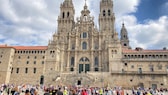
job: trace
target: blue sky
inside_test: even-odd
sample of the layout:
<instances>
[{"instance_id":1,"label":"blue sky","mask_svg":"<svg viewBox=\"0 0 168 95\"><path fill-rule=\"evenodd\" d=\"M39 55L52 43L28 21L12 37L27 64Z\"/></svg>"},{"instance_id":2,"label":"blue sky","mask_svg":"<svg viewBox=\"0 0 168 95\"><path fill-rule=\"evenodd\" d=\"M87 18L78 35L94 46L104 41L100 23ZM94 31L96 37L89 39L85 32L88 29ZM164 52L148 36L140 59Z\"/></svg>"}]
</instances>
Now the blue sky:
<instances>
[{"instance_id":1,"label":"blue sky","mask_svg":"<svg viewBox=\"0 0 168 95\"><path fill-rule=\"evenodd\" d=\"M142 23L147 20L150 19L156 20L159 19L160 16L168 15L168 11L165 10L167 10L165 5L166 3L167 2L168 2L167 0L141 0L136 13L133 14L137 17L138 21Z\"/></svg>"},{"instance_id":2,"label":"blue sky","mask_svg":"<svg viewBox=\"0 0 168 95\"><path fill-rule=\"evenodd\" d=\"M35 46L36 45L48 45L48 40L52 39L53 33L57 31L57 18L59 14L60 10L60 4L65 0L0 0L0 44L17 45ZM116 18L115 25L117 33L118 31L119 33L123 22L124 21L126 27L129 34L130 44L131 48L140 47L147 49L161 49L164 47L168 47L168 36L167 38L168 32L168 0L114 0L114 11ZM87 0L87 4L91 12L91 16L95 16L95 24L98 25L99 5L100 0ZM73 0L75 8L75 14L76 12L75 19L80 16L80 13L83 8L84 2L86 0Z\"/></svg>"}]
</instances>

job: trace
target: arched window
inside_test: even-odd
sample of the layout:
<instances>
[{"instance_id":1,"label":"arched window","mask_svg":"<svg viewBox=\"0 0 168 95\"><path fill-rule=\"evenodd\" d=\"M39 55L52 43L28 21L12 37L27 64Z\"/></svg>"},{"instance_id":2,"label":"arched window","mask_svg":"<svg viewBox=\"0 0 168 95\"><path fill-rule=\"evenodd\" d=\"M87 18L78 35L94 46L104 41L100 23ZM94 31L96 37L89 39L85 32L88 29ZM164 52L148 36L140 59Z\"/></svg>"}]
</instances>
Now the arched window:
<instances>
[{"instance_id":1,"label":"arched window","mask_svg":"<svg viewBox=\"0 0 168 95\"><path fill-rule=\"evenodd\" d=\"M108 11L108 16L112 15L111 14L111 11L109 9Z\"/></svg>"},{"instance_id":2,"label":"arched window","mask_svg":"<svg viewBox=\"0 0 168 95\"><path fill-rule=\"evenodd\" d=\"M64 18L65 17L65 13L63 11L62 17Z\"/></svg>"},{"instance_id":3,"label":"arched window","mask_svg":"<svg viewBox=\"0 0 168 95\"><path fill-rule=\"evenodd\" d=\"M103 16L105 16L105 10L103 10Z\"/></svg>"},{"instance_id":4,"label":"arched window","mask_svg":"<svg viewBox=\"0 0 168 95\"><path fill-rule=\"evenodd\" d=\"M74 57L72 57L71 60L71 66L74 66Z\"/></svg>"},{"instance_id":5,"label":"arched window","mask_svg":"<svg viewBox=\"0 0 168 95\"><path fill-rule=\"evenodd\" d=\"M80 60L80 62L89 62L89 59L86 57L82 57Z\"/></svg>"},{"instance_id":6,"label":"arched window","mask_svg":"<svg viewBox=\"0 0 168 95\"><path fill-rule=\"evenodd\" d=\"M82 44L82 49L87 49L87 44L88 43L84 42Z\"/></svg>"},{"instance_id":7,"label":"arched window","mask_svg":"<svg viewBox=\"0 0 168 95\"><path fill-rule=\"evenodd\" d=\"M67 17L69 17L70 13L68 11L67 13Z\"/></svg>"},{"instance_id":8,"label":"arched window","mask_svg":"<svg viewBox=\"0 0 168 95\"><path fill-rule=\"evenodd\" d=\"M75 49L75 45L73 44L72 43L72 48L70 49L74 50Z\"/></svg>"},{"instance_id":9,"label":"arched window","mask_svg":"<svg viewBox=\"0 0 168 95\"><path fill-rule=\"evenodd\" d=\"M124 42L124 46L127 46L126 42L125 44Z\"/></svg>"},{"instance_id":10,"label":"arched window","mask_svg":"<svg viewBox=\"0 0 168 95\"><path fill-rule=\"evenodd\" d=\"M87 38L87 33L85 31L83 34L83 38Z\"/></svg>"},{"instance_id":11,"label":"arched window","mask_svg":"<svg viewBox=\"0 0 168 95\"><path fill-rule=\"evenodd\" d=\"M94 63L96 63L93 65L98 66L99 64L98 57L95 57Z\"/></svg>"},{"instance_id":12,"label":"arched window","mask_svg":"<svg viewBox=\"0 0 168 95\"><path fill-rule=\"evenodd\" d=\"M138 73L142 74L142 68L138 68Z\"/></svg>"},{"instance_id":13,"label":"arched window","mask_svg":"<svg viewBox=\"0 0 168 95\"><path fill-rule=\"evenodd\" d=\"M153 65L149 65L150 71L153 72L154 72L154 66Z\"/></svg>"},{"instance_id":14,"label":"arched window","mask_svg":"<svg viewBox=\"0 0 168 95\"><path fill-rule=\"evenodd\" d=\"M28 73L28 68L25 68L25 73Z\"/></svg>"}]
</instances>

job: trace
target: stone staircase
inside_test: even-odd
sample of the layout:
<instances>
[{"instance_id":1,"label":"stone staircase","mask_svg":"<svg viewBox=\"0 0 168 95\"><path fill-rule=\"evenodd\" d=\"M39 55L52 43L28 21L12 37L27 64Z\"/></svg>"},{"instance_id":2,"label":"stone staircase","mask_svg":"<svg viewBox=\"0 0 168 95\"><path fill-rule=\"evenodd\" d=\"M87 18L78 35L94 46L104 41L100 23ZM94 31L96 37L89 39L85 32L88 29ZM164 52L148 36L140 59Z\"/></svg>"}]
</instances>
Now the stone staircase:
<instances>
[{"instance_id":1,"label":"stone staircase","mask_svg":"<svg viewBox=\"0 0 168 95\"><path fill-rule=\"evenodd\" d=\"M55 72L51 72L46 74L45 75L45 84L49 84L58 85L58 84L65 85L77 85L80 80L82 86L86 85L84 86L89 85L93 85L97 83L96 81L98 80L91 74L86 73L82 73L78 74L70 72L71 73L63 73Z\"/></svg>"},{"instance_id":2,"label":"stone staircase","mask_svg":"<svg viewBox=\"0 0 168 95\"><path fill-rule=\"evenodd\" d=\"M94 77L88 74L84 73L79 74L75 74L71 73L72 74L63 74L62 73L61 78L63 77L63 78L62 82L67 85L77 85L79 80L81 83L81 85L88 85L94 83L95 79Z\"/></svg>"}]
</instances>

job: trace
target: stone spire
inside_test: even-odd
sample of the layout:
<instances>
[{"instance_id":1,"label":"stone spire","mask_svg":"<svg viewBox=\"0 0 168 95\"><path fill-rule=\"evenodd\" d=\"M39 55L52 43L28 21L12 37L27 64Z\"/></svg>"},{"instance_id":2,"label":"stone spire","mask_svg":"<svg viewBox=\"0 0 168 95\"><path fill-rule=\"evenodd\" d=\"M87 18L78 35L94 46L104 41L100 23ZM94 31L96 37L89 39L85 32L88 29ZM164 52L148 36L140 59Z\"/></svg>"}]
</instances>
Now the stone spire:
<instances>
[{"instance_id":1,"label":"stone spire","mask_svg":"<svg viewBox=\"0 0 168 95\"><path fill-rule=\"evenodd\" d=\"M89 12L88 7L86 3L86 0L85 1L84 10L81 11L81 14L85 16L86 16L90 14L90 10Z\"/></svg>"},{"instance_id":2,"label":"stone spire","mask_svg":"<svg viewBox=\"0 0 168 95\"><path fill-rule=\"evenodd\" d=\"M123 47L129 48L129 40L127 30L125 27L124 22L122 25L121 31L120 35L121 33L121 38L120 38L122 46Z\"/></svg>"},{"instance_id":3,"label":"stone spire","mask_svg":"<svg viewBox=\"0 0 168 95\"><path fill-rule=\"evenodd\" d=\"M94 17L91 17L90 14L90 10L89 10L87 5L86 0L85 1L85 3L82 11L81 12L81 16L78 18L76 19L82 23L83 22L89 22L89 21L93 22Z\"/></svg>"},{"instance_id":4,"label":"stone spire","mask_svg":"<svg viewBox=\"0 0 168 95\"><path fill-rule=\"evenodd\" d=\"M121 34L123 34L127 35L127 28L126 30L125 26L123 22L121 30ZM121 39L127 39L125 37L121 37Z\"/></svg>"}]
</instances>

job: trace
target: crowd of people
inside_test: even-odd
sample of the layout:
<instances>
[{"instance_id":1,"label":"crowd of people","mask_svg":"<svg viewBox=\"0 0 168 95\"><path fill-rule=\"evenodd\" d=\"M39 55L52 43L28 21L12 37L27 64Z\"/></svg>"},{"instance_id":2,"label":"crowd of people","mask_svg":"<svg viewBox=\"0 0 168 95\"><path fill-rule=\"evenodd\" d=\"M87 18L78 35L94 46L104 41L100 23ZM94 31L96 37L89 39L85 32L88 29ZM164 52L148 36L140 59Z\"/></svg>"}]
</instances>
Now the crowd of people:
<instances>
[{"instance_id":1,"label":"crowd of people","mask_svg":"<svg viewBox=\"0 0 168 95\"><path fill-rule=\"evenodd\" d=\"M9 85L5 84L1 84L3 85L0 85L0 95L20 95L20 93L25 93L22 95L39 95L38 92L38 88L39 90L38 86L30 85L16 85L10 84L12 85L7 84Z\"/></svg>"},{"instance_id":2,"label":"crowd of people","mask_svg":"<svg viewBox=\"0 0 168 95\"><path fill-rule=\"evenodd\" d=\"M78 86L62 86L58 85L56 86L51 85L47 86L33 85L27 85L23 84L21 85L9 85L3 84L1 85L0 86L0 95L168 95L168 93L167 89L156 89L146 88L148 89L141 88L139 87L135 89L131 89L127 90L122 88L123 87L112 87L114 88L106 87L92 87L86 86L88 87Z\"/></svg>"},{"instance_id":3,"label":"crowd of people","mask_svg":"<svg viewBox=\"0 0 168 95\"><path fill-rule=\"evenodd\" d=\"M101 87L103 88L97 87L59 87L59 91L58 89L59 93L60 91L64 94L56 94L59 95L168 95L168 93L167 89L156 89L146 88L146 89L138 87L139 88L133 89L124 89L121 87L116 87L112 88L108 87ZM52 91L56 92L58 91L56 89L56 91L54 90L54 86L50 87L48 87L46 91L47 92L49 93L47 94L43 94L46 95L57 95L52 93L54 92Z\"/></svg>"}]
</instances>

